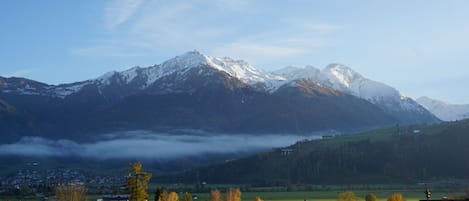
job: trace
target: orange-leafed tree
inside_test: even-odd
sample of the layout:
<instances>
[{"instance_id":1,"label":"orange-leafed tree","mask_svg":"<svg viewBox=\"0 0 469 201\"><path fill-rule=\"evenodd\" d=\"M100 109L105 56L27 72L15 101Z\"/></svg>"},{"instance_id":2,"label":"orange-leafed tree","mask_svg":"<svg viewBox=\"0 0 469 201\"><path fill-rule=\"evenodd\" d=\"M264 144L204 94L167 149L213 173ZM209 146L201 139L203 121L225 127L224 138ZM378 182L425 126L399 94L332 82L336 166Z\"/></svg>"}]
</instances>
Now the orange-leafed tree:
<instances>
[{"instance_id":1,"label":"orange-leafed tree","mask_svg":"<svg viewBox=\"0 0 469 201\"><path fill-rule=\"evenodd\" d=\"M215 189L213 190L211 190L210 195L210 199L208 200L213 201L221 201L221 194L219 190Z\"/></svg>"},{"instance_id":2,"label":"orange-leafed tree","mask_svg":"<svg viewBox=\"0 0 469 201\"><path fill-rule=\"evenodd\" d=\"M175 192L170 192L168 196L168 201L179 201L179 197L177 193Z\"/></svg>"},{"instance_id":3,"label":"orange-leafed tree","mask_svg":"<svg viewBox=\"0 0 469 201\"><path fill-rule=\"evenodd\" d=\"M231 189L227 190L226 194L225 201L241 201L241 192L239 188L229 188Z\"/></svg>"},{"instance_id":4,"label":"orange-leafed tree","mask_svg":"<svg viewBox=\"0 0 469 201\"><path fill-rule=\"evenodd\" d=\"M391 195L387 200L388 201L405 201L405 200L402 194L398 193L395 193Z\"/></svg>"},{"instance_id":5,"label":"orange-leafed tree","mask_svg":"<svg viewBox=\"0 0 469 201\"><path fill-rule=\"evenodd\" d=\"M355 195L352 191L347 191L340 193L337 198L337 201L360 201L361 199Z\"/></svg>"},{"instance_id":6,"label":"orange-leafed tree","mask_svg":"<svg viewBox=\"0 0 469 201\"><path fill-rule=\"evenodd\" d=\"M155 201L168 201L168 198L169 194L167 190L163 189L158 189L156 194L155 197Z\"/></svg>"}]
</instances>

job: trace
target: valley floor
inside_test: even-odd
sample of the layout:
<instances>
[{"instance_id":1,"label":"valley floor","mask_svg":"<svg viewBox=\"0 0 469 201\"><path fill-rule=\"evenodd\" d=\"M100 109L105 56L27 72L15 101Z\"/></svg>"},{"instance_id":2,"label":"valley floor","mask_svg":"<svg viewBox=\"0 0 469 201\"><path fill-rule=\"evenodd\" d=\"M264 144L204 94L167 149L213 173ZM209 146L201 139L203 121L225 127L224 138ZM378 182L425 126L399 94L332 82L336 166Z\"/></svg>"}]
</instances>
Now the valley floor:
<instances>
[{"instance_id":1,"label":"valley floor","mask_svg":"<svg viewBox=\"0 0 469 201\"><path fill-rule=\"evenodd\" d=\"M264 191L268 188L259 188L258 191L246 192L242 192L242 200L247 201L253 201L256 196L260 196L265 201L336 201L338 194L349 189L345 188L335 186L325 187L331 190L309 191ZM371 186L370 190L352 190L357 196L363 200L366 195L370 193L377 195L379 201L386 201L389 196L394 193L401 193L404 197L406 201L417 201L425 199L424 188L421 186L412 186L410 189L403 186L400 188L381 188L378 186ZM454 189L440 188L444 190L438 188L432 189L432 199L440 199L444 197L453 198L457 198L465 195L462 187ZM14 200L31 201L41 200L33 197L22 197L0 196L0 201L12 201ZM208 201L210 194L208 193L192 193L193 197L197 195L198 199L193 201ZM97 194L88 195L88 201L94 201L100 198L103 195ZM154 201L154 194L151 190L149 201Z\"/></svg>"}]
</instances>

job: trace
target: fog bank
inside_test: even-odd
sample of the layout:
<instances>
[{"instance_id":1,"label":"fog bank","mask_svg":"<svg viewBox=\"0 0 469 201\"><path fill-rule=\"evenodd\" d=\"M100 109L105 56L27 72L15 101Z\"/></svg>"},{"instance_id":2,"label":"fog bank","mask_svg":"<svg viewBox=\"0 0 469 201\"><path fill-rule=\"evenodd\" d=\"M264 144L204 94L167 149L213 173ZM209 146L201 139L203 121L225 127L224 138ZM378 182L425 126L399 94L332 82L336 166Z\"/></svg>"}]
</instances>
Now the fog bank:
<instances>
[{"instance_id":1,"label":"fog bank","mask_svg":"<svg viewBox=\"0 0 469 201\"><path fill-rule=\"evenodd\" d=\"M219 135L179 135L160 133L154 133L146 131L130 131L132 132L114 133L103 135L96 142L90 143L79 143L69 140L52 140L39 137L24 137L18 142L11 144L4 144L0 145L0 155L42 156L66 157L71 156L76 156L88 158L105 159L125 159L129 158L150 159L172 159L181 157L200 156L211 154L226 154L245 153L266 150L276 147L282 147L287 146L304 139L316 139L320 137L312 136L308 137L295 135L229 135L225 134Z\"/></svg>"}]
</instances>

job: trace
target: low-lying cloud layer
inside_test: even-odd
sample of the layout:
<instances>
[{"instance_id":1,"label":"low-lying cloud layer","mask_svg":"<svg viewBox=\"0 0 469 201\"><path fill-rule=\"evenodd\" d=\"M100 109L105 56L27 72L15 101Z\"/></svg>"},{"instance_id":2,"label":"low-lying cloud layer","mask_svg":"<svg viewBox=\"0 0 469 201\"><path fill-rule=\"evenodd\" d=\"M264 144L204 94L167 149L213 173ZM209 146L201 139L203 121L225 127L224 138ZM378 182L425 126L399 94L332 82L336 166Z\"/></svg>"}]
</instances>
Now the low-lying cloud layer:
<instances>
[{"instance_id":1,"label":"low-lying cloud layer","mask_svg":"<svg viewBox=\"0 0 469 201\"><path fill-rule=\"evenodd\" d=\"M59 157L76 156L88 158L107 159L122 159L131 158L154 159L168 159L192 156L199 156L209 154L227 154L246 153L255 151L266 150L276 147L281 147L293 144L295 142L306 138L305 136L287 135L180 135L176 135L160 133L154 133L143 131L134 131L132 132L108 134L96 142L88 143L79 143L69 140L52 140L39 137L24 137L19 141L13 144L6 144L0 145L0 155L42 156L52 156Z\"/></svg>"}]
</instances>

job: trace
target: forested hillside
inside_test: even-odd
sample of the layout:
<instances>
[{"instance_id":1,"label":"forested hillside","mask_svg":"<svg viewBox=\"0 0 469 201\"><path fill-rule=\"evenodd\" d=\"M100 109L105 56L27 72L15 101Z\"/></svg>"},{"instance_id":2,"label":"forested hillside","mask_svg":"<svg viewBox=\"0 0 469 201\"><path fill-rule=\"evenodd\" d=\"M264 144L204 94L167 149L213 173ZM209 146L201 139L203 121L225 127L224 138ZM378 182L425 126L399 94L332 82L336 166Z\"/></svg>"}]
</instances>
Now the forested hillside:
<instances>
[{"instance_id":1,"label":"forested hillside","mask_svg":"<svg viewBox=\"0 0 469 201\"><path fill-rule=\"evenodd\" d=\"M273 185L277 184L300 183L325 184L330 183L369 183L412 182L434 178L449 178L468 179L469 159L469 147L467 143L469 139L469 121L464 121L428 126L409 126L403 127L397 126L390 128L352 135L338 136L327 139L299 142L291 146L292 153L288 155L282 154L282 148L242 159L204 168L193 170L183 174L160 178L166 182L199 180L211 183L245 183Z\"/></svg>"}]
</instances>

